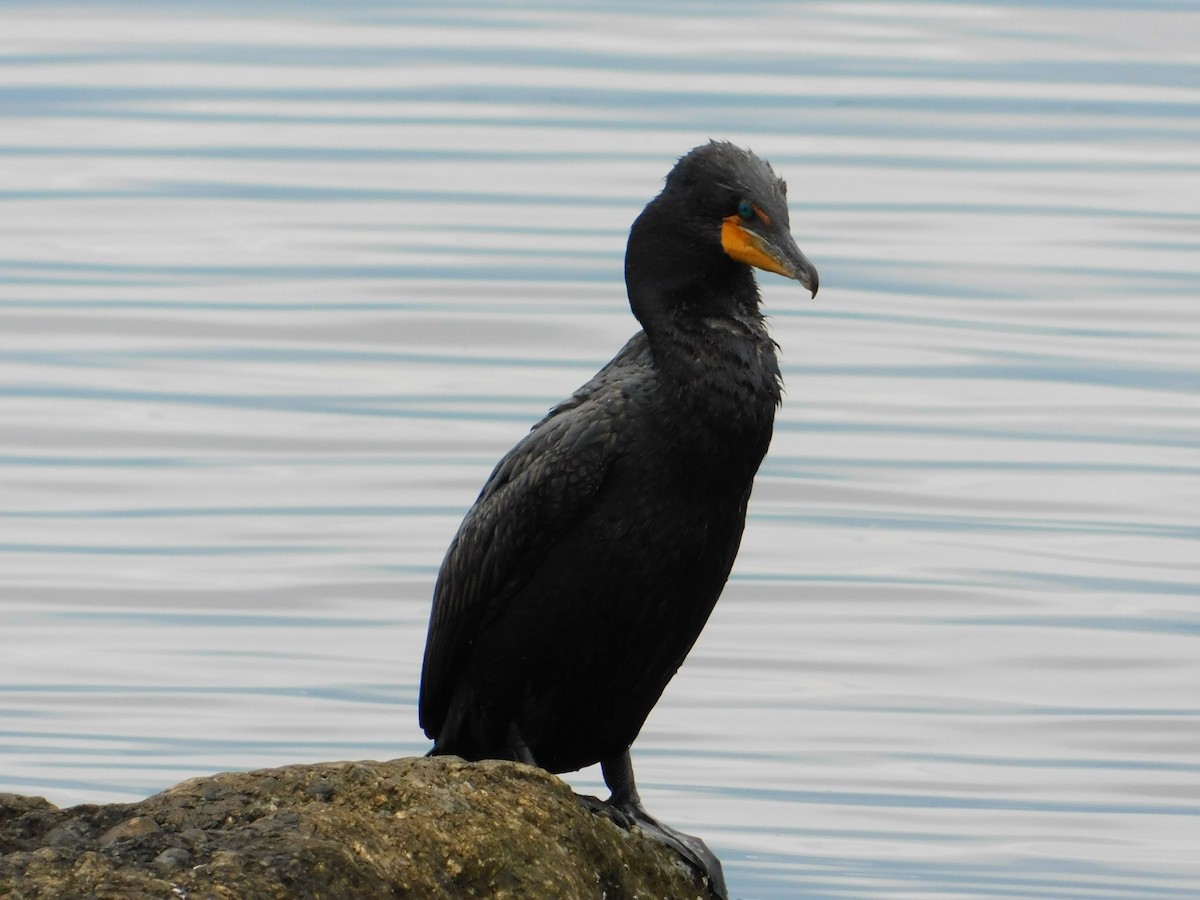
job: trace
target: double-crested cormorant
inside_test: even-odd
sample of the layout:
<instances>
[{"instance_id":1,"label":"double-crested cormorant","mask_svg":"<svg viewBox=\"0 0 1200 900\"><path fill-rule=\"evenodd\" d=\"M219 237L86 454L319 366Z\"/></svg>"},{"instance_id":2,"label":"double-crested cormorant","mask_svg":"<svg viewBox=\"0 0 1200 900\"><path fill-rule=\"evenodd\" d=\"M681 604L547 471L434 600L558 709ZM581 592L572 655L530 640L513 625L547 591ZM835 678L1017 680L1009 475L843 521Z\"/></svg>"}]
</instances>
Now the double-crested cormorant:
<instances>
[{"instance_id":1,"label":"double-crested cormorant","mask_svg":"<svg viewBox=\"0 0 1200 900\"><path fill-rule=\"evenodd\" d=\"M630 304L643 329L577 393L551 410L497 465L449 546L436 583L420 691L420 722L438 754L519 760L559 774L599 762L612 795L607 806L666 839L719 879L719 865L700 841L660 825L644 812L634 784L628 750L654 705L699 635L725 584L739 547L752 481L770 441L781 385L775 345L765 327L752 266L797 279L816 296L819 276L790 236L785 186L765 161L729 143L711 142L684 155L630 229L624 271Z\"/></svg>"}]
</instances>

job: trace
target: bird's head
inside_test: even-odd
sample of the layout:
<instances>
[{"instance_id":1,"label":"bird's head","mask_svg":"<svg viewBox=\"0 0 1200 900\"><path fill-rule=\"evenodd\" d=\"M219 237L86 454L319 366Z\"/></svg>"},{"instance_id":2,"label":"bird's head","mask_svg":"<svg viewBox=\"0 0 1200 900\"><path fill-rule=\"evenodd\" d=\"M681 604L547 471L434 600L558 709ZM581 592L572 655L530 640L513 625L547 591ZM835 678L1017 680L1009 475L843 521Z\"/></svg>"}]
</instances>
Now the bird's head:
<instances>
[{"instance_id":1,"label":"bird's head","mask_svg":"<svg viewBox=\"0 0 1200 900\"><path fill-rule=\"evenodd\" d=\"M646 212L654 210L658 228L666 228L668 219L689 236L689 248L699 253L722 254L736 262L798 280L815 298L818 288L818 273L791 237L785 183L776 176L769 164L750 152L727 142L714 141L696 148L680 159L667 177L663 191Z\"/></svg>"}]
</instances>

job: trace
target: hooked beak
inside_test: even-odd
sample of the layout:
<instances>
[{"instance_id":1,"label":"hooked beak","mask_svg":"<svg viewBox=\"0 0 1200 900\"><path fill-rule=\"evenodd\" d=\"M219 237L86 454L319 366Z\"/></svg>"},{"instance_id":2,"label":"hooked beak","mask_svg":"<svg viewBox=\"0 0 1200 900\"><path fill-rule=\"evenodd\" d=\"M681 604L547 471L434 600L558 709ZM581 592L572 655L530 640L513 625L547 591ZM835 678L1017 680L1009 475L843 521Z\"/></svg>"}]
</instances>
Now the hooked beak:
<instances>
[{"instance_id":1,"label":"hooked beak","mask_svg":"<svg viewBox=\"0 0 1200 900\"><path fill-rule=\"evenodd\" d=\"M734 215L723 219L721 235L722 246L727 254L737 261L799 281L815 298L819 284L818 272L801 251L790 234L785 231L764 235L749 229L739 215Z\"/></svg>"}]
</instances>

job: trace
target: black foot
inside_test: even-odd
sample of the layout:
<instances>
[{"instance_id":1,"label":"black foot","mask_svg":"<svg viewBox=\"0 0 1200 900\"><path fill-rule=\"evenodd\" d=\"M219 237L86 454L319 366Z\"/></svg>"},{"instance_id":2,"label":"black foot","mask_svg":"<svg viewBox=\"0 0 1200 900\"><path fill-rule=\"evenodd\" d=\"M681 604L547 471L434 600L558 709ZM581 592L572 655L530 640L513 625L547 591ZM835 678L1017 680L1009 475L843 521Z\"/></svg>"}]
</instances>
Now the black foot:
<instances>
[{"instance_id":1,"label":"black foot","mask_svg":"<svg viewBox=\"0 0 1200 900\"><path fill-rule=\"evenodd\" d=\"M577 798L583 806L593 814L610 820L620 828L627 831L639 824L636 818L607 801L591 795L576 794Z\"/></svg>"},{"instance_id":2,"label":"black foot","mask_svg":"<svg viewBox=\"0 0 1200 900\"><path fill-rule=\"evenodd\" d=\"M727 890L720 861L700 838L682 833L664 825L647 813L642 804L635 784L629 750L600 760L605 782L613 793L608 801L600 801L593 797L581 798L586 806L595 813L606 816L627 831L635 826L648 836L673 850L687 863L707 879L710 893L715 900L728 900Z\"/></svg>"},{"instance_id":3,"label":"black foot","mask_svg":"<svg viewBox=\"0 0 1200 900\"><path fill-rule=\"evenodd\" d=\"M678 831L663 824L647 813L638 802L615 803L586 795L577 795L581 803L594 814L607 818L623 830L630 830L635 827L648 837L674 851L690 866L707 879L710 893L714 900L729 900L721 863L701 838Z\"/></svg>"}]
</instances>

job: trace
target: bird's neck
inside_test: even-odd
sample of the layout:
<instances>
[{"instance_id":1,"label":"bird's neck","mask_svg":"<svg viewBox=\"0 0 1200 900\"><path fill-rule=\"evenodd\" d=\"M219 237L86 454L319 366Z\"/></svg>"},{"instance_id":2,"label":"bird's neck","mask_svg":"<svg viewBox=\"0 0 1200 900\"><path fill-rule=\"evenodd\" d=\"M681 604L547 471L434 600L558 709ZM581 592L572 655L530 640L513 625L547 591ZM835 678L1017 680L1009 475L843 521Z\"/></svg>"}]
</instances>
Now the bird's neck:
<instances>
[{"instance_id":1,"label":"bird's neck","mask_svg":"<svg viewBox=\"0 0 1200 900\"><path fill-rule=\"evenodd\" d=\"M690 321L726 319L750 324L761 322L759 293L750 267L734 260L718 249L698 242L692 232L680 226L673 210L661 208L663 201L661 195L643 210L632 226L625 257L625 277L631 308L653 343L658 335L669 332Z\"/></svg>"},{"instance_id":2,"label":"bird's neck","mask_svg":"<svg viewBox=\"0 0 1200 900\"><path fill-rule=\"evenodd\" d=\"M645 328L658 373L681 402L695 404L697 412L731 414L734 418L761 417L771 419L781 399L782 385L775 344L769 335L761 316L756 310L753 317L721 313L697 317L689 315L655 323L653 329Z\"/></svg>"},{"instance_id":3,"label":"bird's neck","mask_svg":"<svg viewBox=\"0 0 1200 900\"><path fill-rule=\"evenodd\" d=\"M625 272L631 308L643 327L658 370L685 402L690 396L698 406L710 408L725 399L773 412L780 399L780 378L774 343L768 335L760 309L760 298L751 268L708 246L700 246L667 215L661 215L653 202L634 223L627 250Z\"/></svg>"}]
</instances>

